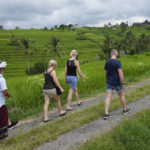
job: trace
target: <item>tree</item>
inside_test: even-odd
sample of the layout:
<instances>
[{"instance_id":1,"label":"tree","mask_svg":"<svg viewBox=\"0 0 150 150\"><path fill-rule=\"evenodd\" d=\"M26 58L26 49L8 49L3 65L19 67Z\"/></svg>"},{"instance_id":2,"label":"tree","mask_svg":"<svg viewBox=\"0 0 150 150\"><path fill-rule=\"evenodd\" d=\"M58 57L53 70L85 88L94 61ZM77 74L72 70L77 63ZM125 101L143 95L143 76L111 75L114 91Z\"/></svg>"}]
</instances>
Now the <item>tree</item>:
<instances>
[{"instance_id":1,"label":"tree","mask_svg":"<svg viewBox=\"0 0 150 150\"><path fill-rule=\"evenodd\" d=\"M75 25L72 24L69 24L68 27L71 28Z\"/></svg>"},{"instance_id":2,"label":"tree","mask_svg":"<svg viewBox=\"0 0 150 150\"><path fill-rule=\"evenodd\" d=\"M116 48L117 44L116 40L112 37L111 38L108 34L105 38L104 43L102 47L102 50L104 54L106 59L108 59L110 57L110 53L113 48Z\"/></svg>"},{"instance_id":3,"label":"tree","mask_svg":"<svg viewBox=\"0 0 150 150\"><path fill-rule=\"evenodd\" d=\"M54 29L58 29L58 26L56 25L54 25Z\"/></svg>"},{"instance_id":4,"label":"tree","mask_svg":"<svg viewBox=\"0 0 150 150\"><path fill-rule=\"evenodd\" d=\"M21 39L21 43L22 47L24 47L26 58L27 69L29 73L30 68L29 63L29 55L28 57L29 53L29 40L27 39Z\"/></svg>"},{"instance_id":5,"label":"tree","mask_svg":"<svg viewBox=\"0 0 150 150\"><path fill-rule=\"evenodd\" d=\"M14 36L16 35L12 34L10 38L10 44L9 42L10 45L19 47L20 46L20 42L19 44L20 40L20 39ZM16 49L17 51L17 48Z\"/></svg>"},{"instance_id":6,"label":"tree","mask_svg":"<svg viewBox=\"0 0 150 150\"><path fill-rule=\"evenodd\" d=\"M122 32L125 32L127 28L127 24L124 23L124 22L120 22L122 23L120 24Z\"/></svg>"},{"instance_id":7,"label":"tree","mask_svg":"<svg viewBox=\"0 0 150 150\"><path fill-rule=\"evenodd\" d=\"M0 30L3 30L4 29L2 25L0 25Z\"/></svg>"},{"instance_id":8,"label":"tree","mask_svg":"<svg viewBox=\"0 0 150 150\"><path fill-rule=\"evenodd\" d=\"M20 28L17 26L14 28L17 30Z\"/></svg>"},{"instance_id":9,"label":"tree","mask_svg":"<svg viewBox=\"0 0 150 150\"><path fill-rule=\"evenodd\" d=\"M44 30L48 30L48 28L46 26L42 29Z\"/></svg>"},{"instance_id":10,"label":"tree","mask_svg":"<svg viewBox=\"0 0 150 150\"><path fill-rule=\"evenodd\" d=\"M136 44L136 47L137 53L142 53L147 50L147 48L149 47L150 39L150 38L147 34L146 36L143 32L143 35L142 33L138 40Z\"/></svg>"},{"instance_id":11,"label":"tree","mask_svg":"<svg viewBox=\"0 0 150 150\"><path fill-rule=\"evenodd\" d=\"M108 27L112 27L111 23L109 21L108 26Z\"/></svg>"},{"instance_id":12,"label":"tree","mask_svg":"<svg viewBox=\"0 0 150 150\"><path fill-rule=\"evenodd\" d=\"M50 39L50 40L46 45L45 44L46 48L51 49L49 50L55 54L55 58L56 56L60 57L60 55L58 49L58 44L60 40L56 37L52 36Z\"/></svg>"}]
</instances>

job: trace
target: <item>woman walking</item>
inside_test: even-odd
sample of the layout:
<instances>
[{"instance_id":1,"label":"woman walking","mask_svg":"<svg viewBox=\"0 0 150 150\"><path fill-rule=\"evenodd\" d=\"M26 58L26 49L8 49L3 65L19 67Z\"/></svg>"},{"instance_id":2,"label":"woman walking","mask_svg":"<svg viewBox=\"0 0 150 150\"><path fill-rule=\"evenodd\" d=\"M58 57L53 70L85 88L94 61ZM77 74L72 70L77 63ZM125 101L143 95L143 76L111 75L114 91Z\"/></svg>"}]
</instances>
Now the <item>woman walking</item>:
<instances>
[{"instance_id":1,"label":"woman walking","mask_svg":"<svg viewBox=\"0 0 150 150\"><path fill-rule=\"evenodd\" d=\"M78 52L76 50L72 50L70 54L70 56L71 56L69 60L67 60L67 63L65 69L65 75L66 83L68 83L70 87L68 98L68 100L67 107L66 107L68 111L71 110L73 110L73 106L72 108L70 105L72 98L73 93L75 93L75 95L77 102L78 107L81 103L79 100L79 98L77 88L77 80L78 80L76 71L76 69L81 78L84 83L85 81L84 77L80 69L79 62L77 59L78 59Z\"/></svg>"},{"instance_id":2,"label":"woman walking","mask_svg":"<svg viewBox=\"0 0 150 150\"><path fill-rule=\"evenodd\" d=\"M43 88L43 92L45 101L44 108L44 122L47 122L51 120L51 118L48 118L48 109L50 101L50 97L53 97L56 101L57 106L59 114L59 116L62 116L66 114L66 111L63 111L61 108L60 96L57 93L56 89L57 87L59 88L61 93L65 92L64 91L59 83L59 82L56 75L56 71L54 69L56 68L57 64L58 63L54 60L50 60L49 63L49 68L45 71L44 75L45 79L44 87Z\"/></svg>"}]
</instances>

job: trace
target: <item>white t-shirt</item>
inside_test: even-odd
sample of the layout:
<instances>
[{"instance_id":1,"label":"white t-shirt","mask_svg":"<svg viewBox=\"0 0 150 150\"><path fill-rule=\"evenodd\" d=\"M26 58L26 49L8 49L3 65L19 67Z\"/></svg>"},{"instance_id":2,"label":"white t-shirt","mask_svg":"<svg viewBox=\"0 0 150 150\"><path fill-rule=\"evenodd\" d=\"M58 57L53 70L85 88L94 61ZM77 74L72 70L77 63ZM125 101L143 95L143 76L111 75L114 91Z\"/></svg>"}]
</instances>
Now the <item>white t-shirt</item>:
<instances>
[{"instance_id":1,"label":"white t-shirt","mask_svg":"<svg viewBox=\"0 0 150 150\"><path fill-rule=\"evenodd\" d=\"M3 91L7 89L6 81L3 76L4 75L0 74L0 106L1 108L4 104L5 106L5 97L2 91Z\"/></svg>"}]
</instances>

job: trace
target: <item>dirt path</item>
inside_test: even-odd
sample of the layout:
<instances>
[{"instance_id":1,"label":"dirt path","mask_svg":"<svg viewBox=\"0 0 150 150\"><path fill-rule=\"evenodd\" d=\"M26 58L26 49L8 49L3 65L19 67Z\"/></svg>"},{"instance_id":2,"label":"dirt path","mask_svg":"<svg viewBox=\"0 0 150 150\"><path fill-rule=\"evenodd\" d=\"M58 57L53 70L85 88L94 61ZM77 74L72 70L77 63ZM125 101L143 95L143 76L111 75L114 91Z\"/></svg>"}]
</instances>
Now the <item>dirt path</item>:
<instances>
[{"instance_id":1,"label":"dirt path","mask_svg":"<svg viewBox=\"0 0 150 150\"><path fill-rule=\"evenodd\" d=\"M19 132L25 132L31 129L36 126L44 124L43 123L43 116L39 117L35 119L32 119L24 121L19 122L19 124L16 128L9 130L9 137L16 135ZM76 106L76 104L73 105L74 109L74 111L80 109L81 109L92 106L92 105L97 103L106 97L106 95L104 94L100 94L102 95L92 98L88 98L90 99L82 100L85 102L80 106ZM144 85L150 84L150 79L148 79L142 82L137 83L128 87L125 89L125 93L129 92L133 89L135 89L143 86ZM54 121L55 120L58 119L58 115L57 110L54 110L50 112L50 115ZM116 95L116 93L114 93L113 97L117 96ZM67 112L70 113L72 112Z\"/></svg>"},{"instance_id":2,"label":"dirt path","mask_svg":"<svg viewBox=\"0 0 150 150\"><path fill-rule=\"evenodd\" d=\"M122 113L121 109L119 109L115 111L114 110L111 114L112 117L107 120L104 120L102 117L86 125L72 131L60 136L57 140L50 142L47 143L36 149L39 150L69 150L76 146L80 144L82 144L88 140L99 135L103 132L108 130L117 125L118 123L127 118L142 110L150 107L150 95L132 103L127 106L129 108L131 108L131 112L129 114L125 115Z\"/></svg>"}]
</instances>

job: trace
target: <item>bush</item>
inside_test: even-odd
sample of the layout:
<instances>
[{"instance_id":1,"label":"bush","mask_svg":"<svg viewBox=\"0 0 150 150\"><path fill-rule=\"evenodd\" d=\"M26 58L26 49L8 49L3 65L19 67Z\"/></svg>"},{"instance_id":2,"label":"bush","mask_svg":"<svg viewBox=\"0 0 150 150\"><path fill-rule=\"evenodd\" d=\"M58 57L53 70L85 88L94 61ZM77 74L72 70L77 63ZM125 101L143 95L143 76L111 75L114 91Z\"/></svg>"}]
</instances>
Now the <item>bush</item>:
<instances>
[{"instance_id":1,"label":"bush","mask_svg":"<svg viewBox=\"0 0 150 150\"><path fill-rule=\"evenodd\" d=\"M136 50L133 46L130 50L130 55L132 55L136 54Z\"/></svg>"},{"instance_id":2,"label":"bush","mask_svg":"<svg viewBox=\"0 0 150 150\"><path fill-rule=\"evenodd\" d=\"M35 63L34 67L31 67L28 71L28 67L25 72L26 72L27 75L38 74L43 73L47 68L47 63L43 62L39 62Z\"/></svg>"}]
</instances>

